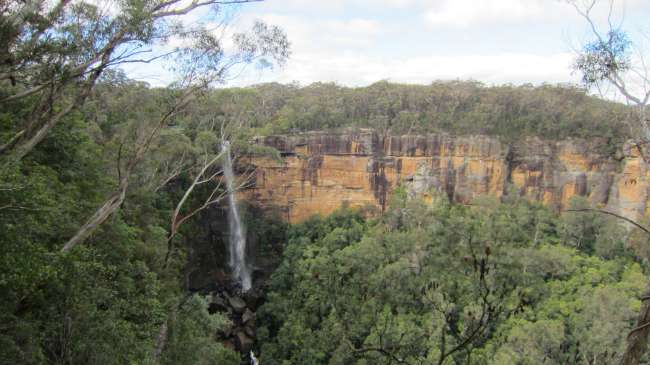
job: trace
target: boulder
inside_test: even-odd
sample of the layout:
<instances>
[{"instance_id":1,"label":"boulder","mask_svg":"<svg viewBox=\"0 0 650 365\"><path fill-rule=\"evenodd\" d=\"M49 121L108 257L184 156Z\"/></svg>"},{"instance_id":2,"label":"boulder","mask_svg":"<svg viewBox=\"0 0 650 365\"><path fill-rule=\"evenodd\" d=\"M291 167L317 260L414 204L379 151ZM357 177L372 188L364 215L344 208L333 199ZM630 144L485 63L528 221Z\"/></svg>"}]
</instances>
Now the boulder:
<instances>
[{"instance_id":1,"label":"boulder","mask_svg":"<svg viewBox=\"0 0 650 365\"><path fill-rule=\"evenodd\" d=\"M227 311L228 307L226 300L219 295L217 294L212 294L211 300L209 306L209 312L212 313L219 312L223 312Z\"/></svg>"},{"instance_id":2,"label":"boulder","mask_svg":"<svg viewBox=\"0 0 650 365\"><path fill-rule=\"evenodd\" d=\"M235 334L235 339L239 352L243 353L247 353L251 350L254 343L254 340L247 335L244 331L240 331Z\"/></svg>"},{"instance_id":3,"label":"boulder","mask_svg":"<svg viewBox=\"0 0 650 365\"><path fill-rule=\"evenodd\" d=\"M246 309L246 304L242 298L236 296L235 297L231 297L227 300L231 308L237 313L243 313Z\"/></svg>"},{"instance_id":4,"label":"boulder","mask_svg":"<svg viewBox=\"0 0 650 365\"><path fill-rule=\"evenodd\" d=\"M254 326L255 325L251 326L248 325L244 327L244 331L246 335L253 339L257 338L256 337L256 334Z\"/></svg>"},{"instance_id":5,"label":"boulder","mask_svg":"<svg viewBox=\"0 0 650 365\"><path fill-rule=\"evenodd\" d=\"M247 307L253 309L251 310L256 310L261 303L261 298L262 300L263 294L256 288L251 288L250 290L245 293L244 292L243 299L246 301Z\"/></svg>"},{"instance_id":6,"label":"boulder","mask_svg":"<svg viewBox=\"0 0 650 365\"><path fill-rule=\"evenodd\" d=\"M254 322L256 317L256 314L249 309L247 308L244 312L242 316L242 323L246 323L250 321Z\"/></svg>"}]
</instances>

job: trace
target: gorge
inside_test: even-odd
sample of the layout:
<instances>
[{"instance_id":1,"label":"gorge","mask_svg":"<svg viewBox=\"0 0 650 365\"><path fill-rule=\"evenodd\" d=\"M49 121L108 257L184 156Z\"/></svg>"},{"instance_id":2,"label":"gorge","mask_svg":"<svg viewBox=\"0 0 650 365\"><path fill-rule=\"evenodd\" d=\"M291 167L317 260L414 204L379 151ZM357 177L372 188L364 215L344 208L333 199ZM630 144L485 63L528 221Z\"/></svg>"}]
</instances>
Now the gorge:
<instances>
[{"instance_id":1,"label":"gorge","mask_svg":"<svg viewBox=\"0 0 650 365\"><path fill-rule=\"evenodd\" d=\"M532 1L348 1L182 0L93 1L6 0L0 4L0 224L0 365L126 365L369 365L650 364L650 136L650 68L642 62L649 3L594 0ZM579 23L590 33L568 52L565 29L580 36Z\"/></svg>"}]
</instances>

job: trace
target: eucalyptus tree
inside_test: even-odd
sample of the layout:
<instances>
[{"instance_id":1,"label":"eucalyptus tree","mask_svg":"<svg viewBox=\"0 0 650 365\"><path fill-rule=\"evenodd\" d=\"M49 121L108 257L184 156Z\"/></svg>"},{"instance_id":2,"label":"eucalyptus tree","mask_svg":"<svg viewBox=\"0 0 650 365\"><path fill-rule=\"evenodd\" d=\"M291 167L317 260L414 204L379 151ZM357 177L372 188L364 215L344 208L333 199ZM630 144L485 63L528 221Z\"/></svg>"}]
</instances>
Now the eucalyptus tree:
<instances>
[{"instance_id":1,"label":"eucalyptus tree","mask_svg":"<svg viewBox=\"0 0 650 365\"><path fill-rule=\"evenodd\" d=\"M9 87L10 94L3 101L10 102L27 97L33 97L46 93L47 104L37 103L35 110L48 110L28 121L0 149L14 161L21 158L40 142L56 123L74 109L82 105L100 77L106 70L128 62L150 62L159 57L142 58L148 47L164 45L174 37L184 45L171 51L173 68L179 80L169 87L166 102L162 104L159 113L148 120L136 121L127 133L117 136L120 140L116 156L117 182L115 189L78 230L63 246L62 251L66 252L85 240L107 219L118 210L124 201L133 176L150 154L151 147L156 144L162 130L171 124L182 113L189 103L200 97L210 86L228 80L231 69L257 62L262 66L284 63L289 54L289 45L285 33L279 28L256 21L250 32L233 34L234 49L227 50L220 36L203 24L184 26L179 22L172 22L172 18L187 14L200 8L206 8L220 15L223 5L247 2L243 1L219 1L207 0L188 3L179 1L119 2L107 16L97 6L86 3L61 4L61 14L85 14L89 12L93 15L80 20L85 24L93 24L92 33L104 32L110 35L73 49L87 56L73 53L59 60L55 70L66 69L62 74L55 73L48 80L43 77L47 63L40 60L32 64L26 60L23 73L9 72L14 79L23 74L24 83ZM83 32L65 33L71 26L71 18L59 14L47 35L84 38ZM38 84L24 86L35 79L45 79ZM22 38L13 42L22 46ZM77 96L72 100L68 97L71 93ZM49 83L52 87L44 87L42 83ZM86 60L80 64L78 59Z\"/></svg>"},{"instance_id":2,"label":"eucalyptus tree","mask_svg":"<svg viewBox=\"0 0 650 365\"><path fill-rule=\"evenodd\" d=\"M262 0L136 0L116 1L112 0L84 1L9 0L0 5L0 90L0 101L5 107L28 98L34 103L33 110L25 120L15 121L10 131L5 132L0 141L0 153L11 160L19 160L33 150L65 116L82 106L105 71L130 63L150 63L160 59L171 63L173 58L179 59L177 70L184 71L184 81L178 85L188 91L225 77L225 72L233 63L252 62L259 54L287 57L288 44L278 29L258 23L255 27L256 39L245 35L235 36L238 49L232 57L227 57L224 45L205 22L183 23L182 17L191 13L206 12L219 22L226 6ZM181 43L181 47L170 47L174 43Z\"/></svg>"},{"instance_id":3,"label":"eucalyptus tree","mask_svg":"<svg viewBox=\"0 0 650 365\"><path fill-rule=\"evenodd\" d=\"M601 92L607 87L611 87L623 96L626 103L633 107L634 113L626 122L630 130L630 135L635 137L635 141L642 153L645 149L645 144L650 141L650 127L648 123L647 111L650 100L650 70L645 62L640 40L635 42L627 32L619 25L613 23L615 1L585 0L568 0L587 24L593 39L586 43L578 53L573 68L580 73L583 82L587 87L594 88ZM599 6L606 6L609 10L605 27L601 27L594 15Z\"/></svg>"},{"instance_id":4,"label":"eucalyptus tree","mask_svg":"<svg viewBox=\"0 0 650 365\"><path fill-rule=\"evenodd\" d=\"M67 252L90 235L121 206L126 196L132 175L139 169L164 128L171 124L190 102L199 97L209 86L229 80L231 69L253 63L266 67L285 62L289 54L289 43L281 28L256 22L249 32L232 35L232 47L226 47L222 36L210 24L227 24L226 7L260 0L194 0L190 1L174 0L79 1L61 0L54 3L43 0L11 0L0 5L0 48L4 50L0 64L0 109L4 112L29 105L30 111L10 120L0 132L0 158L5 164L18 162L43 141L58 123L85 104L99 81L110 82L112 76L124 64L162 62L177 78L169 88L169 98L158 115L136 123L132 133L120 136L119 150L114 163L117 168L116 188L62 248ZM195 17L203 21L186 22L182 17L198 12Z\"/></svg>"},{"instance_id":5,"label":"eucalyptus tree","mask_svg":"<svg viewBox=\"0 0 650 365\"><path fill-rule=\"evenodd\" d=\"M627 104L631 106L634 112L626 121L635 144L643 159L647 162L649 153L647 145L650 141L650 129L647 111L650 101L650 71L644 59L644 54L639 42L635 42L621 26L613 22L614 7L618 4L613 0L606 1L592 0L568 0L587 24L593 39L586 43L577 56L574 67L582 76L582 80L586 86L602 91L604 87L612 87L622 95ZM636 327L627 335L628 345L619 362L624 365L639 364L647 349L650 326L650 288L648 288L642 297L642 303ZM607 20L602 28L596 18L595 13L599 6L606 7L608 11Z\"/></svg>"}]
</instances>

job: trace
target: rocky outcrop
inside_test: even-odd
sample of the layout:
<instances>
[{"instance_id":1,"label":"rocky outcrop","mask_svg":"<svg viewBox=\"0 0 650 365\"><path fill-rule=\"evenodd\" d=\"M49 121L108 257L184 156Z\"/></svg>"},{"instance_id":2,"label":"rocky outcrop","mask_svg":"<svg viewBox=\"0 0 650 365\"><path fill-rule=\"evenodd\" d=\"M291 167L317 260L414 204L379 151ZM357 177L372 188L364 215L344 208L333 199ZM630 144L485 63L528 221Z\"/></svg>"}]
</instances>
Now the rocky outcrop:
<instances>
[{"instance_id":1,"label":"rocky outcrop","mask_svg":"<svg viewBox=\"0 0 650 365\"><path fill-rule=\"evenodd\" d=\"M252 187L244 193L249 199L262 205L279 207L288 221L299 222L314 214L328 214L344 204L359 206L369 204L384 210L391 192L398 186L404 186L412 194L427 197L434 191L445 194L455 202L468 203L480 195L500 197L507 193L517 193L530 199L540 201L554 208L565 208L573 196L584 196L595 205L602 206L633 219L646 213L649 183L648 167L635 148L627 144L617 156L603 152L605 141L575 139L559 141L549 141L530 137L512 144L503 143L497 138L479 135L473 136L425 135L382 136L370 129L356 132L332 134L318 132L298 135L258 137L256 143L276 148L281 153L282 159L254 158L249 162L258 167Z\"/></svg>"},{"instance_id":2,"label":"rocky outcrop","mask_svg":"<svg viewBox=\"0 0 650 365\"><path fill-rule=\"evenodd\" d=\"M218 334L218 338L224 343L226 347L233 349L241 353L244 358L247 359L256 339L256 311L259 307L264 299L264 294L256 289L242 294L231 287L213 291L210 295L210 302L209 311L212 313L220 312L227 316L230 321L230 326L221 330Z\"/></svg>"}]
</instances>

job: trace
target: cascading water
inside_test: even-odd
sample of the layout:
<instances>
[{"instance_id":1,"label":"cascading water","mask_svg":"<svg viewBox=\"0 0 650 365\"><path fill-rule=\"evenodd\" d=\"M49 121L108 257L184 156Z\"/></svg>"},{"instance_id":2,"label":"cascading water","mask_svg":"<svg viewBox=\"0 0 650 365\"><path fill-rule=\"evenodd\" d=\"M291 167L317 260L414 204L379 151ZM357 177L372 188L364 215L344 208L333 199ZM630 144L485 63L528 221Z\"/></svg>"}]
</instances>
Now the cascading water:
<instances>
[{"instance_id":1,"label":"cascading water","mask_svg":"<svg viewBox=\"0 0 650 365\"><path fill-rule=\"evenodd\" d=\"M251 349L250 354L250 364L253 365L259 365L259 363L256 357L255 356L254 352Z\"/></svg>"},{"instance_id":2,"label":"cascading water","mask_svg":"<svg viewBox=\"0 0 650 365\"><path fill-rule=\"evenodd\" d=\"M229 263L233 273L234 278L239 281L242 287L242 291L246 292L251 288L252 284L250 269L246 260L246 240L241 221L238 209L234 186L235 177L233 171L232 160L229 141L225 141L222 146L222 150L224 154L224 164L223 169L227 187L229 209L228 216L229 229L230 233L229 242L230 254Z\"/></svg>"}]
</instances>

